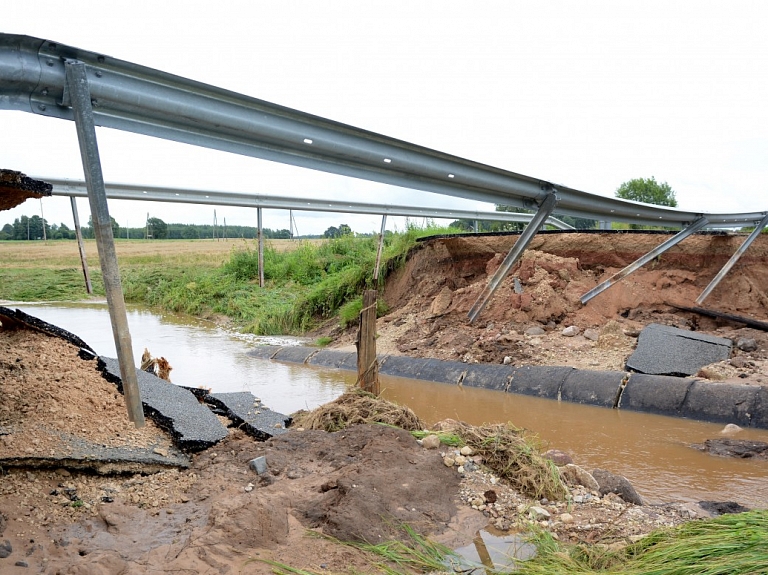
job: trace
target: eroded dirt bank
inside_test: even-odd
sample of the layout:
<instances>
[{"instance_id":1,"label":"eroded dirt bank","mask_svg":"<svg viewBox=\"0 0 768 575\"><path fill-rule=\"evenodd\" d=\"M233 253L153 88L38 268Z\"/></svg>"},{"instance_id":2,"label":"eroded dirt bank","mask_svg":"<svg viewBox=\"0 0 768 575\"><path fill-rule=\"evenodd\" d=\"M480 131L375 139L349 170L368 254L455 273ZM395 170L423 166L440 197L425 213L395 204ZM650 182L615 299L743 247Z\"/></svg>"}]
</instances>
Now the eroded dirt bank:
<instances>
[{"instance_id":1,"label":"eroded dirt bank","mask_svg":"<svg viewBox=\"0 0 768 575\"><path fill-rule=\"evenodd\" d=\"M758 348L750 352L735 351L736 362L711 368L708 375L719 380L766 384L767 333L737 324L677 310L671 304L694 308L698 296L741 244L745 235L710 234L694 235L583 305L579 297L670 237L664 234L634 233L554 233L537 235L519 263L515 265L475 324L468 324L467 313L518 236L455 236L421 242L404 267L388 280L383 295L391 311L377 322L379 352L471 362L501 363L505 359L515 365L567 365L584 369L621 369L636 343L636 336L645 325L654 322L730 338L753 338ZM768 320L768 234L759 237L701 307L764 321ZM322 331L336 337L335 346L352 349L354 333L344 333L331 325ZM575 325L580 333L573 337L562 337L563 328ZM515 277L521 289L515 292Z\"/></svg>"}]
</instances>

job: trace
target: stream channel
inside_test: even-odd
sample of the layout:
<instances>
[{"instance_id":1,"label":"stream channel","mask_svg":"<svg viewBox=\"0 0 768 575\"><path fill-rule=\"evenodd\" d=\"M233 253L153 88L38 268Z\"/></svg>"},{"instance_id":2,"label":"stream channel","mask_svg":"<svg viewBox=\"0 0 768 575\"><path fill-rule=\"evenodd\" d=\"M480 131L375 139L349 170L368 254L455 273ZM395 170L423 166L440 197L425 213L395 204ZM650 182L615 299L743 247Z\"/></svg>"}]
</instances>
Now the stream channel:
<instances>
[{"instance_id":1,"label":"stream channel","mask_svg":"<svg viewBox=\"0 0 768 575\"><path fill-rule=\"evenodd\" d=\"M627 477L647 502L684 501L735 501L750 508L768 508L768 461L740 460L714 457L690 448L689 444L720 437L723 425L573 404L494 391L382 376L383 397L409 406L429 424L444 418L460 419L473 424L509 422L537 433L547 446L571 453L576 463L589 470L600 467ZM224 330L210 322L178 314L151 312L141 307L129 306L128 317L136 362L146 346L155 357L163 356L172 364L171 380L181 385L210 387L215 392L249 391L274 410L289 414L300 409L311 409L340 395L356 379L353 372L274 362L251 357L246 353L258 344L288 345L309 344L306 340L286 337L261 337ZM3 303L77 334L99 354L117 357L106 303L56 303ZM768 442L768 431L747 429L735 437Z\"/></svg>"}]
</instances>

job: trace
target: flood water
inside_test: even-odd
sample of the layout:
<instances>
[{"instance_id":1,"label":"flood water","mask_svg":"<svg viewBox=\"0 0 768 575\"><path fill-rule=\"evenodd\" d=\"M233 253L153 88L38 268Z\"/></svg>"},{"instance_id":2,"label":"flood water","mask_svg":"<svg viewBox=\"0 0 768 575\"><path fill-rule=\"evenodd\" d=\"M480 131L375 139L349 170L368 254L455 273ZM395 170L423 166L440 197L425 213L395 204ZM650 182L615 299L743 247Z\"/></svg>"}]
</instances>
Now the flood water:
<instances>
[{"instance_id":1,"label":"flood water","mask_svg":"<svg viewBox=\"0 0 768 575\"><path fill-rule=\"evenodd\" d=\"M598 466L626 476L648 502L713 500L738 502L749 507L768 508L768 462L716 458L689 448L688 444L719 437L723 425L586 406L484 390L400 378L382 377L383 396L412 408L422 418L430 423L450 417L474 424L508 422L535 432L546 445L571 453L577 463L590 470ZM128 318L137 362L146 346L154 356L165 356L174 368L170 378L176 383L189 386L206 386L217 392L248 390L263 400L268 407L284 413L313 408L340 395L356 378L352 372L280 363L253 358L246 353L256 345L305 343L292 338L264 338L225 331L208 322L176 314L156 313L130 306ZM75 333L102 355L116 356L106 304L23 304L6 304ZM768 442L768 430L744 430L735 437Z\"/></svg>"}]
</instances>

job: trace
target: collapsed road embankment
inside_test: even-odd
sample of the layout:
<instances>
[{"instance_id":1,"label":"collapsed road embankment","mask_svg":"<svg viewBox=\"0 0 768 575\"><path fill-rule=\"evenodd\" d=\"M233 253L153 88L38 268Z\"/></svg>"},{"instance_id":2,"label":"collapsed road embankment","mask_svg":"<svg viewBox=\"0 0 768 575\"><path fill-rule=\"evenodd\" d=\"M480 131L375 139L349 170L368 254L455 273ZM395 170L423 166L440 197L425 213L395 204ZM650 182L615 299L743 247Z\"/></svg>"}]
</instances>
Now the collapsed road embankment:
<instances>
[{"instance_id":1,"label":"collapsed road embankment","mask_svg":"<svg viewBox=\"0 0 768 575\"><path fill-rule=\"evenodd\" d=\"M563 366L519 366L495 364L472 364L455 361L420 358L394 355L379 355L379 372L385 375L479 388L602 407L635 411L721 423L733 423L745 427L768 429L768 389L762 386L713 382L701 379L651 375L622 371L592 371ZM292 363L303 363L311 366L352 370L356 370L356 353L299 346L261 346L248 353L254 357Z\"/></svg>"}]
</instances>

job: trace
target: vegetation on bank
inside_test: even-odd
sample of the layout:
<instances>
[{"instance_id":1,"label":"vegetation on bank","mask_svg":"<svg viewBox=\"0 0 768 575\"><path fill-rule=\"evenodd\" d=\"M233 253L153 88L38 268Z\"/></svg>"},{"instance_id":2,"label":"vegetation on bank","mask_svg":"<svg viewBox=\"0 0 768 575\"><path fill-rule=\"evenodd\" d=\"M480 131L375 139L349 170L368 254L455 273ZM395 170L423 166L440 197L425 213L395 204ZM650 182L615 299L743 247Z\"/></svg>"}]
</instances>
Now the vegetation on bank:
<instances>
[{"instance_id":1,"label":"vegetation on bank","mask_svg":"<svg viewBox=\"0 0 768 575\"><path fill-rule=\"evenodd\" d=\"M161 241L146 244L160 247L152 252L123 255L117 243L125 301L203 317L222 315L230 318L244 331L266 335L302 333L341 311L341 321L345 324L355 320L361 306L361 294L364 289L377 287L372 280L377 250L377 238L343 235L334 239L292 242L292 251L278 251L268 241L264 253L265 288L259 288L258 251L256 241L241 240L223 262L193 252L172 256L164 254ZM0 299L19 301L61 301L86 299L86 294L78 259L76 255L63 260L50 261L40 260L31 265L20 258L0 266ZM386 235L380 270L379 282L405 262L406 256L420 236L457 233L455 228L423 227L409 226L404 232ZM96 296L104 294L98 267L91 263L91 277ZM385 313L384 304L380 302L378 312Z\"/></svg>"}]
</instances>

